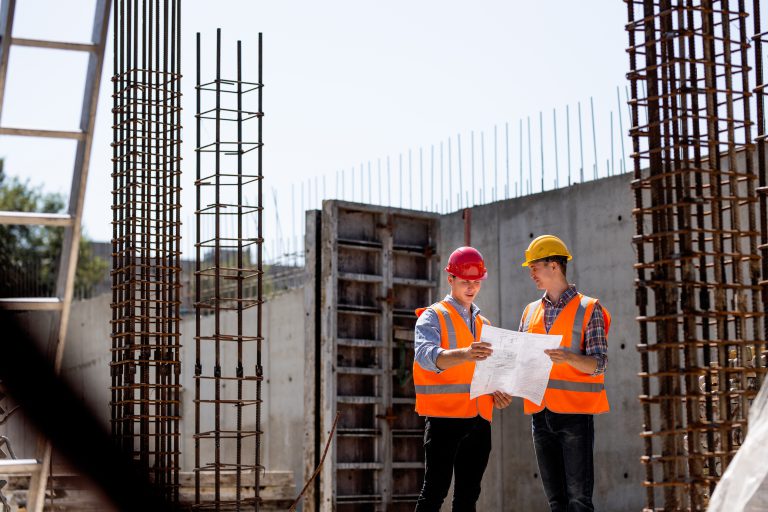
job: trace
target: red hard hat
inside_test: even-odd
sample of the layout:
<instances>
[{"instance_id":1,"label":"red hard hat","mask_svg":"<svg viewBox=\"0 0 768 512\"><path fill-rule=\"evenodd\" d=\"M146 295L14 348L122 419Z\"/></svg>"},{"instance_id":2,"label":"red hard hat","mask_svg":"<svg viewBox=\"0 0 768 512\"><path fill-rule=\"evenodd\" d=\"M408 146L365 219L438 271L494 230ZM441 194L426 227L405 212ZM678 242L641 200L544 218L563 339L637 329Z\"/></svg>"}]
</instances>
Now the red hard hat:
<instances>
[{"instance_id":1,"label":"red hard hat","mask_svg":"<svg viewBox=\"0 0 768 512\"><path fill-rule=\"evenodd\" d=\"M460 247L453 252L449 258L448 265L444 268L448 273L462 279L469 280L483 280L487 278L487 272L482 255L479 251L471 247Z\"/></svg>"}]
</instances>

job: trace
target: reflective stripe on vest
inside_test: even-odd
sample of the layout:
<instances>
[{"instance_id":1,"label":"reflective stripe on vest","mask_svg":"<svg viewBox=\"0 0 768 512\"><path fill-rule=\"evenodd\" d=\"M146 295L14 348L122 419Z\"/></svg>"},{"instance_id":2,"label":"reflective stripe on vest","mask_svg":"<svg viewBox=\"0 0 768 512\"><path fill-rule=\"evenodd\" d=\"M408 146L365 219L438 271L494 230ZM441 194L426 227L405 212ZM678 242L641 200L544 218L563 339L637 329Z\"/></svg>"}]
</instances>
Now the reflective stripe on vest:
<instances>
[{"instance_id":1,"label":"reflective stripe on vest","mask_svg":"<svg viewBox=\"0 0 768 512\"><path fill-rule=\"evenodd\" d=\"M571 352L579 354L581 353L581 344L583 336L583 324L587 306L589 305L590 298L582 295L575 317L572 332L571 343L569 349Z\"/></svg>"},{"instance_id":2,"label":"reflective stripe on vest","mask_svg":"<svg viewBox=\"0 0 768 512\"><path fill-rule=\"evenodd\" d=\"M522 328L522 332L528 332L530 327L530 322L538 302L532 302L525 308L523 321L522 323L523 327Z\"/></svg>"},{"instance_id":3,"label":"reflective stripe on vest","mask_svg":"<svg viewBox=\"0 0 768 512\"><path fill-rule=\"evenodd\" d=\"M442 316L446 326L447 332L447 337L449 349L456 349L458 345L457 344L457 338L454 325L450 317L450 313L444 304L442 302L436 304L432 306L432 309L438 314Z\"/></svg>"},{"instance_id":4,"label":"reflective stripe on vest","mask_svg":"<svg viewBox=\"0 0 768 512\"><path fill-rule=\"evenodd\" d=\"M604 390L604 383L593 383L577 382L562 380L550 379L546 388L552 389L556 389L569 391L592 392L598 392Z\"/></svg>"},{"instance_id":5,"label":"reflective stripe on vest","mask_svg":"<svg viewBox=\"0 0 768 512\"><path fill-rule=\"evenodd\" d=\"M437 394L460 393L470 393L470 384L433 384L431 385L415 385L415 392L418 394Z\"/></svg>"}]
</instances>

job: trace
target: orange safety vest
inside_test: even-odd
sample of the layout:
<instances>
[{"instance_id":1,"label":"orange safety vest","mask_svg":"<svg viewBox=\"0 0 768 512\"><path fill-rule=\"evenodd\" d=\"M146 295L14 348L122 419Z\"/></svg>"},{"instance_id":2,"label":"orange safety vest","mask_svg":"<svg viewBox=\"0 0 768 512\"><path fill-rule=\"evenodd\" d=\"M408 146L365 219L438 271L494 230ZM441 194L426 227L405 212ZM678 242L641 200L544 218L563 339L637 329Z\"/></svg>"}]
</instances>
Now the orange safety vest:
<instances>
[{"instance_id":1,"label":"orange safety vest","mask_svg":"<svg viewBox=\"0 0 768 512\"><path fill-rule=\"evenodd\" d=\"M423 369L417 362L413 363L413 377L416 394L416 411L420 416L462 418L471 418L479 415L491 422L493 409L493 395L484 395L472 400L469 397L470 386L475 368L475 362L466 362L437 373ZM428 307L437 313L440 325L441 347L445 349L465 348L475 341L479 341L483 324L491 324L487 319L478 314L475 320L475 335L473 336L462 317L448 301L442 301ZM428 308L418 308L415 313L419 316Z\"/></svg>"},{"instance_id":2,"label":"orange safety vest","mask_svg":"<svg viewBox=\"0 0 768 512\"><path fill-rule=\"evenodd\" d=\"M524 399L524 414L537 413L545 408L557 413L580 414L597 414L609 412L609 405L604 384L604 374L594 375L584 373L565 363L553 364L543 402L539 405ZM570 300L557 316L548 333L545 328L544 317L544 307L541 299L528 304L523 314L523 332L557 335L562 335L561 348L584 355L584 335L589 320L598 301L579 293L576 297ZM607 310L603 307L606 337L610 327L611 317Z\"/></svg>"}]
</instances>

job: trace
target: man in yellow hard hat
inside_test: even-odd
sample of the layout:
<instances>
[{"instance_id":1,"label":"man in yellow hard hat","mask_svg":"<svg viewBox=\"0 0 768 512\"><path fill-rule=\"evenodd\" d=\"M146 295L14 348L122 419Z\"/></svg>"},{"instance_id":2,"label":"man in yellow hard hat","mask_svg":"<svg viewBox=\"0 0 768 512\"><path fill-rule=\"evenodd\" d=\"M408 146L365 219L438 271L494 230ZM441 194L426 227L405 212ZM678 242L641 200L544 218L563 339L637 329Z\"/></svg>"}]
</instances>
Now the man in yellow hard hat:
<instances>
[{"instance_id":1,"label":"man in yellow hard hat","mask_svg":"<svg viewBox=\"0 0 768 512\"><path fill-rule=\"evenodd\" d=\"M593 511L592 495L594 483L593 455L594 433L593 415L608 412L609 406L604 385L604 377L607 361L607 336L611 319L607 310L595 299L582 294L566 280L567 262L573 259L564 242L554 235L542 235L532 241L525 253L524 267L528 267L531 278L544 295L527 306L522 315L519 330L525 332L562 335L561 348L545 351L554 363L542 403L538 405L524 399L524 412L532 416L532 432L541 480L552 512L570 512Z\"/></svg>"}]
</instances>

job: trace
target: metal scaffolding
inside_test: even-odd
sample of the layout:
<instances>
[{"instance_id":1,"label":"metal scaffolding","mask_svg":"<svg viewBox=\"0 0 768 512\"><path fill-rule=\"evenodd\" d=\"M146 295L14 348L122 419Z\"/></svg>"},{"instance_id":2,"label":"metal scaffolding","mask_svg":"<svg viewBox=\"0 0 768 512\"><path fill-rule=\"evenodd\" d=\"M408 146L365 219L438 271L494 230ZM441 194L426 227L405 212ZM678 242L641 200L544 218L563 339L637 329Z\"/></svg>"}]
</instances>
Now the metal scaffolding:
<instances>
[{"instance_id":1,"label":"metal scaffolding","mask_svg":"<svg viewBox=\"0 0 768 512\"><path fill-rule=\"evenodd\" d=\"M180 98L180 0L117 0L114 17L113 138L113 224L111 410L112 435L125 452L133 455L168 500L178 502L179 475L180 367L180 147L181 141Z\"/></svg>"},{"instance_id":2,"label":"metal scaffolding","mask_svg":"<svg viewBox=\"0 0 768 512\"><path fill-rule=\"evenodd\" d=\"M627 0L634 170L636 273L636 300L639 313L642 392L645 481L648 510L705 510L711 492L745 436L749 406L765 374L765 314L761 297L766 292L757 245L762 233L757 219L758 202L752 133L749 39L744 1L662 0ZM764 169L764 155L759 154L760 168ZM764 195L762 232L765 238Z\"/></svg>"},{"instance_id":3,"label":"metal scaffolding","mask_svg":"<svg viewBox=\"0 0 768 512\"><path fill-rule=\"evenodd\" d=\"M260 510L261 449L262 333L263 277L262 264L263 239L262 226L262 35L258 41L258 82L243 81L241 41L237 41L236 78L223 78L221 70L221 29L217 31L215 80L201 81L201 38L197 33L196 206L195 307L196 311L195 359L195 510ZM248 236L249 226L257 228L256 236ZM212 140L202 141L203 134L213 134ZM254 307L255 315L247 314Z\"/></svg>"}]
</instances>

